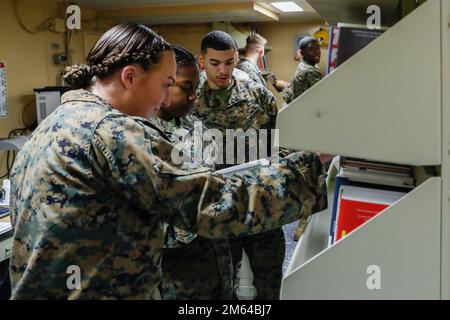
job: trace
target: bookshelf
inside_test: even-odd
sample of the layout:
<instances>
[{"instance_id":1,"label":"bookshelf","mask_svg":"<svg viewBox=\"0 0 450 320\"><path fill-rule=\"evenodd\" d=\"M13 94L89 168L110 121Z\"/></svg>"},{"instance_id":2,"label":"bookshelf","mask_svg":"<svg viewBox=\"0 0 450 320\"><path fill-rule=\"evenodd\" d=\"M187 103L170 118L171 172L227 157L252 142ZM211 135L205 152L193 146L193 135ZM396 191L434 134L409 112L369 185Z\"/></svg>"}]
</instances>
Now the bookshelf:
<instances>
[{"instance_id":1,"label":"bookshelf","mask_svg":"<svg viewBox=\"0 0 450 320\"><path fill-rule=\"evenodd\" d=\"M277 124L281 146L295 149L329 153L384 162L413 165L419 173L427 166L437 166L439 174L435 176L427 174L417 175L418 186L392 206L329 248L319 247L314 254L296 254L282 285L281 299L450 299L449 228L449 144L450 140L449 93L449 0L429 0L407 16L280 112ZM367 282L371 275L367 270L374 265L380 268L381 289L368 289ZM306 251L301 246L308 247L308 239L314 239L314 233L320 233L325 223L321 222L309 226L308 237L299 241L296 251ZM309 0L312 6L320 2L322 7L329 3L329 12L339 11L336 1ZM343 8L361 2L348 0ZM326 211L317 217L322 220L328 215ZM383 4L387 1L371 1L371 4Z\"/></svg>"}]
</instances>

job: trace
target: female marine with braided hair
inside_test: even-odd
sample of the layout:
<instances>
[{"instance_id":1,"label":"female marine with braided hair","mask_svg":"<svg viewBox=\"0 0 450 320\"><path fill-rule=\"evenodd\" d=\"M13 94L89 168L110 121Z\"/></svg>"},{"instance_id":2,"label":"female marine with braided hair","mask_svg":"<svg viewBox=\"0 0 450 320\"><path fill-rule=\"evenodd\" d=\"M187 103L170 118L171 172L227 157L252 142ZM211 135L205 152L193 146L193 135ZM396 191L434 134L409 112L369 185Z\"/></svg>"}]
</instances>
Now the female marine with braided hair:
<instances>
[{"instance_id":1,"label":"female marine with braided hair","mask_svg":"<svg viewBox=\"0 0 450 320\"><path fill-rule=\"evenodd\" d=\"M70 67L65 76L66 81L76 89L65 94L59 107L40 124L19 154L11 174L11 209L14 233L10 270L13 299L160 299L161 267L161 250L164 239L163 222L168 223L210 238L216 238L261 232L295 220L303 215L323 208L325 191L321 182L321 165L314 156L298 152L283 160L262 176L258 169L227 179L215 174L203 166L187 172L171 162L172 146L165 135L146 120L161 106L169 104L168 88L174 84L176 66L172 47L147 27L130 23L116 26L105 33L89 53L86 64Z\"/></svg>"},{"instance_id":2,"label":"female marine with braided hair","mask_svg":"<svg viewBox=\"0 0 450 320\"><path fill-rule=\"evenodd\" d=\"M163 273L162 290L162 299L173 300L180 300L233 299L233 267L228 239L208 239L172 226L168 225L166 229L165 243L162 253L162 269ZM162 106L149 121L162 130L173 142L175 147L186 150L184 154L182 167L188 170L197 166L202 165L215 169L212 152L213 148L199 148L201 156L193 154L198 145L214 144L213 138L209 135L207 129L197 117L190 113L194 109L194 104L197 99L196 91L199 81L199 72L196 57L184 48L174 45L177 66L175 83L169 90L170 104ZM190 264L184 264L187 260Z\"/></svg>"}]
</instances>

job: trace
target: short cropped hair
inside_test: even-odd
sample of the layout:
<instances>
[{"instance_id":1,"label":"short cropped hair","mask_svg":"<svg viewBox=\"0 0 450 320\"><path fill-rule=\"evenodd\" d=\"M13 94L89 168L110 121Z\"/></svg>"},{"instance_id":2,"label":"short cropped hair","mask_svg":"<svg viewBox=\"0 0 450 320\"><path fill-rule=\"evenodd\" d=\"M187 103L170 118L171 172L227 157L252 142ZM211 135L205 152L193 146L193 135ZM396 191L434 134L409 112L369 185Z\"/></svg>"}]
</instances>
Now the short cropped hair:
<instances>
[{"instance_id":1,"label":"short cropped hair","mask_svg":"<svg viewBox=\"0 0 450 320\"><path fill-rule=\"evenodd\" d=\"M177 67L193 66L197 67L197 61L194 55L186 49L178 45L173 45L173 47L175 54L176 59Z\"/></svg>"},{"instance_id":2,"label":"short cropped hair","mask_svg":"<svg viewBox=\"0 0 450 320\"><path fill-rule=\"evenodd\" d=\"M262 48L264 48L267 43L267 40L263 37L260 35L256 33L254 33L247 37L246 42L246 51L254 50L258 50Z\"/></svg>"},{"instance_id":3,"label":"short cropped hair","mask_svg":"<svg viewBox=\"0 0 450 320\"><path fill-rule=\"evenodd\" d=\"M318 43L318 40L310 36L305 36L300 40L298 44L298 48L303 51L304 50L307 48L310 43Z\"/></svg>"},{"instance_id":4,"label":"short cropped hair","mask_svg":"<svg viewBox=\"0 0 450 320\"><path fill-rule=\"evenodd\" d=\"M201 54L205 54L209 48L214 50L223 51L232 49L234 50L238 50L236 43L232 37L228 33L218 30L209 32L202 40L201 45Z\"/></svg>"}]
</instances>

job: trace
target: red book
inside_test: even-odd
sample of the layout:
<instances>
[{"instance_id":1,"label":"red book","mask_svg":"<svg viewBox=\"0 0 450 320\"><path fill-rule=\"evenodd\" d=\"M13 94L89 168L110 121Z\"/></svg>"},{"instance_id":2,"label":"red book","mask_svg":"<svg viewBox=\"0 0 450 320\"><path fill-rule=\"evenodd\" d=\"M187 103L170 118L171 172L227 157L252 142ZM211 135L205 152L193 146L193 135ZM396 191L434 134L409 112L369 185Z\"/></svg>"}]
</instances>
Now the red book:
<instances>
[{"instance_id":1,"label":"red book","mask_svg":"<svg viewBox=\"0 0 450 320\"><path fill-rule=\"evenodd\" d=\"M337 232L335 233L336 237L335 241L337 241L369 220L398 200L405 195L405 193L386 190L384 190L358 187L343 185L341 189L338 205L337 222L336 228Z\"/></svg>"}]
</instances>

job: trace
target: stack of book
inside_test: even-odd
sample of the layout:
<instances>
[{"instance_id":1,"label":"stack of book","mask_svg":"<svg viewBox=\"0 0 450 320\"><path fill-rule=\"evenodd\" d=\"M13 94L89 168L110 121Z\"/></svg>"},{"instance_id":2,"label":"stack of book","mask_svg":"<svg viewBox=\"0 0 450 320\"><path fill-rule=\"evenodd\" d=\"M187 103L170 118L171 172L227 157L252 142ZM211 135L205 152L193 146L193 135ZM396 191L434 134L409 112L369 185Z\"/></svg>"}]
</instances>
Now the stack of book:
<instances>
[{"instance_id":1,"label":"stack of book","mask_svg":"<svg viewBox=\"0 0 450 320\"><path fill-rule=\"evenodd\" d=\"M412 167L341 157L339 174L337 175L332 208L329 244L336 242L396 202L414 188L414 180Z\"/></svg>"}]
</instances>

